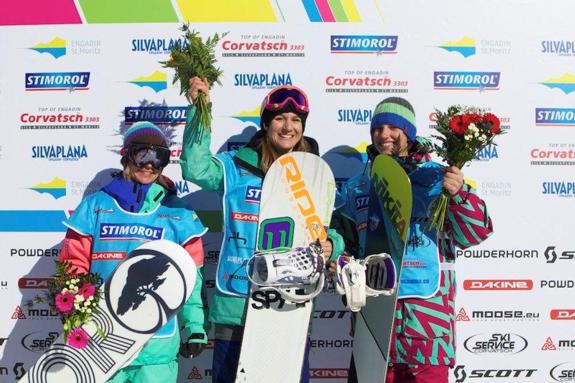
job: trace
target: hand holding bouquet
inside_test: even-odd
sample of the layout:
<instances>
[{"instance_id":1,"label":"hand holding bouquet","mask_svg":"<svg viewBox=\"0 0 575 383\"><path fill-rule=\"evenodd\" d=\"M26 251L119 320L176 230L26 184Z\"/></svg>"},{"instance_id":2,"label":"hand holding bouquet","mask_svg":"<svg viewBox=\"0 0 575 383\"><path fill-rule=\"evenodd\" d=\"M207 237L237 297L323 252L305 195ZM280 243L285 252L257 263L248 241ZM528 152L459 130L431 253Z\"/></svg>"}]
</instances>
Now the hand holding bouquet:
<instances>
[{"instance_id":1,"label":"hand holding bouquet","mask_svg":"<svg viewBox=\"0 0 575 383\"><path fill-rule=\"evenodd\" d=\"M221 84L219 79L222 74L221 70L215 67L216 60L214 50L218 43L227 33L220 35L216 33L214 36L210 37L204 42L201 38L198 32L191 31L188 24L184 24L181 29L183 31L184 43L177 42L171 50L169 60L160 63L165 67L173 68L175 72L173 83L180 82L180 94L184 94L190 103L192 103L189 93L190 85L190 79L197 76L202 79L206 79L210 86L216 83ZM200 93L196 101L197 111L194 117L197 125L201 127L196 138L200 141L203 134L203 129L211 130L211 124L208 103L205 93Z\"/></svg>"},{"instance_id":2,"label":"hand holding bouquet","mask_svg":"<svg viewBox=\"0 0 575 383\"><path fill-rule=\"evenodd\" d=\"M63 329L67 344L78 349L84 348L88 344L89 338L88 334L83 330L81 326L90 321L92 316L98 311L98 303L100 299L100 293L99 288L102 281L98 274L79 274L75 273L70 263L66 261L62 262L56 260L56 271L52 279L48 280L48 291L44 297L37 296L29 305L36 303L48 303L52 309L60 314L63 324Z\"/></svg>"},{"instance_id":3,"label":"hand holding bouquet","mask_svg":"<svg viewBox=\"0 0 575 383\"><path fill-rule=\"evenodd\" d=\"M437 122L437 132L441 135L433 135L441 144L433 144L435 153L449 165L460 169L470 161L474 159L480 150L493 143L494 138L501 133L500 122L498 117L481 109L477 108L455 105L449 107L446 113L436 110ZM450 194L444 189L438 198L430 206L430 221L427 229L437 228L438 231L443 231Z\"/></svg>"}]
</instances>

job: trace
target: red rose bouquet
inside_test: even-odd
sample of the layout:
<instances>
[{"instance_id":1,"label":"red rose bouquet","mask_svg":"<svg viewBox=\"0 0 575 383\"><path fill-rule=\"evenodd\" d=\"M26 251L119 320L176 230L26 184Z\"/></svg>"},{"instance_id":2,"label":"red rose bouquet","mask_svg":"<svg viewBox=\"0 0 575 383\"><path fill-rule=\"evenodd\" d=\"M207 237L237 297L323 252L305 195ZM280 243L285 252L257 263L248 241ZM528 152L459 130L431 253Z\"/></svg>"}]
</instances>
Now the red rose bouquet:
<instances>
[{"instance_id":1,"label":"red rose bouquet","mask_svg":"<svg viewBox=\"0 0 575 383\"><path fill-rule=\"evenodd\" d=\"M477 108L455 105L449 107L446 113L436 110L437 132L440 134L431 136L439 140L440 144L434 144L434 153L450 166L455 166L460 169L476 157L478 151L493 143L494 138L501 133L500 121L498 117L481 109ZM441 194L430 206L430 221L427 229L435 228L439 231L443 231L450 194L444 189Z\"/></svg>"},{"instance_id":2,"label":"red rose bouquet","mask_svg":"<svg viewBox=\"0 0 575 383\"><path fill-rule=\"evenodd\" d=\"M43 296L38 296L28 303L30 305L37 303L48 303L52 310L60 314L63 324L64 335L68 344L73 347L78 348L83 348L88 344L89 338L88 334L83 330L81 326L90 321L92 316L98 311L98 305L101 295L99 290L102 280L98 274L78 274L68 261L62 262L56 261L56 271L52 278L48 281L48 292ZM96 326L99 332L102 330Z\"/></svg>"}]
</instances>

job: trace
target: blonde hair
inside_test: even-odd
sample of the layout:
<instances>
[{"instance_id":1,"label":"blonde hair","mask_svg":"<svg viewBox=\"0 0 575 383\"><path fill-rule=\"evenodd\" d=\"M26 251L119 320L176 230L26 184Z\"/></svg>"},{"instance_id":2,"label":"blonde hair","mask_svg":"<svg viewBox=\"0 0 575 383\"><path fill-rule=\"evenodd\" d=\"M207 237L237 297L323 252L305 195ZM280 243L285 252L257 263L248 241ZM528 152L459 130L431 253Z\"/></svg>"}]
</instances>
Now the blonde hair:
<instances>
[{"instance_id":1,"label":"blonde hair","mask_svg":"<svg viewBox=\"0 0 575 383\"><path fill-rule=\"evenodd\" d=\"M281 156L281 154L274 150L272 145L268 138L267 131L265 132L257 147L257 148L261 154L260 167L264 174L268 171L271 165L275 160ZM293 148L292 151L310 152L310 147L309 143L305 140L303 135Z\"/></svg>"}]
</instances>

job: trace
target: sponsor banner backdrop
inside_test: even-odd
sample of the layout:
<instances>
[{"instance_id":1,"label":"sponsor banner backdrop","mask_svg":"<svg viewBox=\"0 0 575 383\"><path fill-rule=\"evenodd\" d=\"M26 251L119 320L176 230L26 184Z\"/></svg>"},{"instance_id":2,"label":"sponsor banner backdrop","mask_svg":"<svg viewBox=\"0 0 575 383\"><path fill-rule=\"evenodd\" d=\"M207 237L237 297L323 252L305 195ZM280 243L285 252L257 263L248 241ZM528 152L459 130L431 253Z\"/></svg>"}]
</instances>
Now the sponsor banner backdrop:
<instances>
[{"instance_id":1,"label":"sponsor banner backdrop","mask_svg":"<svg viewBox=\"0 0 575 383\"><path fill-rule=\"evenodd\" d=\"M318 140L322 157L332 166L338 185L364 169L373 107L386 96L402 96L415 106L419 136L433 136L435 129L435 111L456 103L486 108L500 116L504 135L477 155L476 161L462 171L486 202L496 231L483 245L457 251L458 294L456 306L457 362L450 376L451 382L575 382L575 335L572 329L575 322L575 279L570 270L575 258L575 244L568 238L571 218L575 215L575 66L575 40L570 21L575 5L559 0L460 1L338 0L323 1L213 0L208 7L198 0L105 2L58 0L46 5L13 2L0 16L0 117L1 121L0 164L7 173L0 194L0 249L3 271L0 275L0 383L18 380L62 330L56 314L45 307L26 304L46 286L65 233L64 222L84 197L102 188L119 168L122 135L134 122L148 120L160 125L171 139L171 161L164 173L174 181L179 195L191 204L210 231L205 237L205 287L209 298L215 290L215 273L222 239L220 197L182 179L179 164L187 105L171 72L158 63L167 59L170 48L182 38L178 29L186 20L205 37L228 31L215 51L224 76L211 92L213 122L212 151L238 149L258 130L261 99L274 86L293 83L307 91L312 109L304 132ZM310 339L311 381L345 382L352 345L349 313L329 283L324 294L317 298ZM209 345L198 359L180 361L179 382L211 381L212 333ZM259 203L259 189L245 190L248 202Z\"/></svg>"}]
</instances>

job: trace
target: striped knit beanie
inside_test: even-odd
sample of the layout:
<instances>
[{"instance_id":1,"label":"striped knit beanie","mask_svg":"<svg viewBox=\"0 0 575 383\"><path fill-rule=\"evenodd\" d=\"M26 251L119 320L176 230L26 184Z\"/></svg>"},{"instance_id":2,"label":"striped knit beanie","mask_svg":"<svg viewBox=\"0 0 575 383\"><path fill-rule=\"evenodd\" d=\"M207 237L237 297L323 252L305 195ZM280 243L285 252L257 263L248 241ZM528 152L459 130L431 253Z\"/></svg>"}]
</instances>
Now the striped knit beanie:
<instances>
[{"instance_id":1,"label":"striped knit beanie","mask_svg":"<svg viewBox=\"0 0 575 383\"><path fill-rule=\"evenodd\" d=\"M395 126L402 129L409 141L414 142L416 135L415 114L412 105L405 99L398 97L389 97L380 102L375 108L371 122L370 133L373 133L373 130L380 127L385 124Z\"/></svg>"},{"instance_id":2,"label":"striped knit beanie","mask_svg":"<svg viewBox=\"0 0 575 383\"><path fill-rule=\"evenodd\" d=\"M123 144L124 148L134 143L159 145L160 146L169 147L169 140L160 128L151 122L143 121L134 124L124 133L124 140Z\"/></svg>"}]
</instances>

